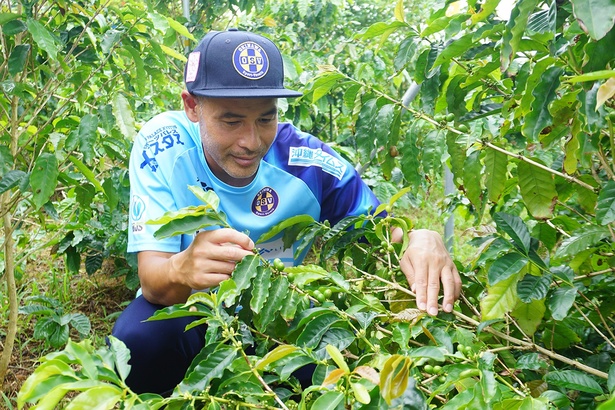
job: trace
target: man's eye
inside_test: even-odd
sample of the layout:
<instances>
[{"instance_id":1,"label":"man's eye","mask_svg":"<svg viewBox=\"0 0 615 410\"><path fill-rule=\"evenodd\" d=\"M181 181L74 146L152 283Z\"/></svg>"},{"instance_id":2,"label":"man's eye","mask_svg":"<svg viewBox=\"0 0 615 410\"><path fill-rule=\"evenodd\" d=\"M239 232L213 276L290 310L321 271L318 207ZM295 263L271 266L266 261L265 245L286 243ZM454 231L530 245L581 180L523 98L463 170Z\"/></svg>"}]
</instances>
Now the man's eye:
<instances>
[{"instance_id":1,"label":"man's eye","mask_svg":"<svg viewBox=\"0 0 615 410\"><path fill-rule=\"evenodd\" d=\"M227 121L226 123L225 121L226 125L233 126L240 124L240 122L238 121Z\"/></svg>"}]
</instances>

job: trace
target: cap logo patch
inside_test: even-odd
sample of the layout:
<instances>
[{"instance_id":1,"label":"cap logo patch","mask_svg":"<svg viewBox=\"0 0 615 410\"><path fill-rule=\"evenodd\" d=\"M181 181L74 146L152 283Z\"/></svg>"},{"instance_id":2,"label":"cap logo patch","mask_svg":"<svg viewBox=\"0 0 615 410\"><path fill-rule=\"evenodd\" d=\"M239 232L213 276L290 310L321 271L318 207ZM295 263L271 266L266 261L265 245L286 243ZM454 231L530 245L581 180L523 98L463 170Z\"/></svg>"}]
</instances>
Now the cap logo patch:
<instances>
[{"instance_id":1,"label":"cap logo patch","mask_svg":"<svg viewBox=\"0 0 615 410\"><path fill-rule=\"evenodd\" d=\"M277 193L272 188L268 187L264 187L257 193L253 200L252 204L251 209L254 214L258 216L263 217L267 216L273 213L276 209L279 203L279 198Z\"/></svg>"},{"instance_id":2,"label":"cap logo patch","mask_svg":"<svg viewBox=\"0 0 615 410\"><path fill-rule=\"evenodd\" d=\"M256 80L260 79L266 75L269 67L269 59L263 48L258 44L252 41L248 41L238 45L233 54L233 65L236 71L242 76L251 80Z\"/></svg>"},{"instance_id":3,"label":"cap logo patch","mask_svg":"<svg viewBox=\"0 0 615 410\"><path fill-rule=\"evenodd\" d=\"M197 75L199 66L200 58L200 52L196 51L198 52L193 52L189 54L186 71L186 77L185 82L192 82L196 80Z\"/></svg>"}]
</instances>

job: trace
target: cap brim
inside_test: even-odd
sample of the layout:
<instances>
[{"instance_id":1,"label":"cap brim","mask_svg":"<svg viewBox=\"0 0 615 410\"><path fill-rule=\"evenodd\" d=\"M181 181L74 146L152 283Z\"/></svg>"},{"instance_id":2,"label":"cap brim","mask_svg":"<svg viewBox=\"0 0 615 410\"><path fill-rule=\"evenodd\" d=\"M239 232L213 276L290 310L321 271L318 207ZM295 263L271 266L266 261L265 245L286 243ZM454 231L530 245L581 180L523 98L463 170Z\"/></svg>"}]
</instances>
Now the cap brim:
<instances>
[{"instance_id":1,"label":"cap brim","mask_svg":"<svg viewBox=\"0 0 615 410\"><path fill-rule=\"evenodd\" d=\"M299 97L303 95L301 92L285 89L242 89L227 88L223 89L203 90L193 90L192 93L196 95L215 98L286 98Z\"/></svg>"}]
</instances>

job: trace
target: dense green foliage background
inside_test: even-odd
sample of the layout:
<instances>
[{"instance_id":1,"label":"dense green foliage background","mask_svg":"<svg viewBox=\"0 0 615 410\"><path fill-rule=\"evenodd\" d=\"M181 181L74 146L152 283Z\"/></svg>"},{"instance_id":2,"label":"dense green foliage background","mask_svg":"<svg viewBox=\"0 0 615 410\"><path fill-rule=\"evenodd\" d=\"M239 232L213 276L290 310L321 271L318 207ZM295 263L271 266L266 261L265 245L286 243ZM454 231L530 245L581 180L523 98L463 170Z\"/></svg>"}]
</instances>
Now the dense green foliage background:
<instances>
[{"instance_id":1,"label":"dense green foliage background","mask_svg":"<svg viewBox=\"0 0 615 410\"><path fill-rule=\"evenodd\" d=\"M441 205L442 219L454 213L476 227L475 256L458 261L464 280L464 295L454 315L434 319L415 315L412 299L396 283L395 259L381 257L378 251L389 247L381 228L392 221L375 221L364 234L372 240L371 251L357 250L352 237L340 242L339 230L306 224L298 226L305 232L335 241L321 256L321 267L300 268L293 292L271 303L271 320L294 322L295 336L266 344L280 356L262 356L256 370L284 382L283 359L307 358L337 365L339 379L301 395L301 407L388 407L393 399L453 408L614 408L613 326L615 186L614 144L615 40L613 0L519 0L507 13L497 0L458 2L423 2L271 1L261 0L192 2L190 17L183 16L180 2L92 1L5 1L1 3L0 118L0 197L2 221L3 325L0 379L4 378L17 329L18 313L39 317L34 334L58 349L66 345L71 327L84 338L90 333L87 316L65 311L53 294L19 300L29 262L49 248L66 262L60 281L69 281L75 272L96 273L105 263L133 289L138 285L132 258L125 254L128 184L126 164L132 138L141 124L158 111L178 108L185 52L208 30L235 26L260 32L277 42L285 57L288 85L304 91L304 97L280 104L285 118L330 143L357 165L383 202L393 198L407 210L410 205L433 206L426 195L441 185L445 168L452 170L454 190ZM116 402L178 408L191 402L179 393L172 402L136 397L122 387L126 354L118 345L109 353L96 353L91 344L70 342L65 351L42 365L28 386L44 386L22 392L20 405L73 389ZM273 395L257 380L255 391L229 398L230 384L208 392L189 382L191 395L213 408L229 402L277 407L289 397L280 391ZM326 311L284 312L276 310L298 295L311 296L323 286L350 297ZM351 340L321 334L305 344L307 321L291 321L304 314L323 326L332 308L343 323L333 329L361 329ZM212 335L212 350L225 366L214 366L204 357L201 372L215 379L238 357L221 333ZM229 329L240 329L238 319L222 313L219 303L201 300L203 310ZM256 377L252 369L230 367L233 376ZM267 267L281 288L288 274ZM247 269L241 276L247 289L255 285ZM113 364L119 377L95 369ZM410 216L397 224L425 226ZM261 338L270 325L265 321L253 336ZM326 261L337 255L337 268ZM315 359L306 348L321 351Z\"/></svg>"}]
</instances>

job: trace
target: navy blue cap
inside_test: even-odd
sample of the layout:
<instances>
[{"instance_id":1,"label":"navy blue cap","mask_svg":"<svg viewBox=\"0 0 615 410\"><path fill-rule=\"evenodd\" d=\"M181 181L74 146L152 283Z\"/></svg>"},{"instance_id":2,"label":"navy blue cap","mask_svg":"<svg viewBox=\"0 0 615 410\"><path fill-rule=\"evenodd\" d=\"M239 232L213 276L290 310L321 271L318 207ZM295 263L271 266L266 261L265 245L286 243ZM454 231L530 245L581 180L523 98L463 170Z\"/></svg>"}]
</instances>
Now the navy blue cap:
<instances>
[{"instance_id":1,"label":"navy blue cap","mask_svg":"<svg viewBox=\"0 0 615 410\"><path fill-rule=\"evenodd\" d=\"M235 98L252 98L265 97L284 98L301 96L302 93L284 88L284 77L283 61L279 49L268 38L252 33L231 29L227 31L212 31L207 34L190 54L185 69L184 76L187 91L197 96Z\"/></svg>"}]
</instances>

